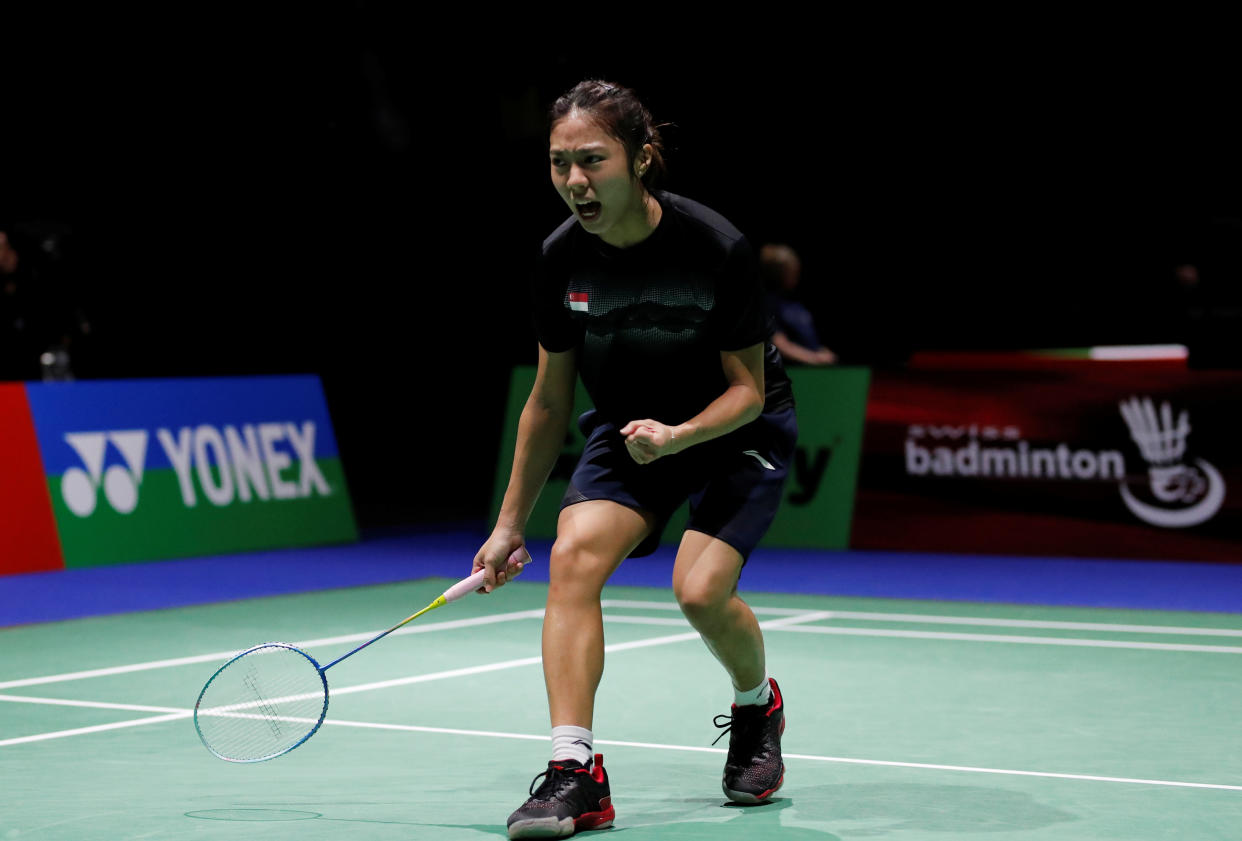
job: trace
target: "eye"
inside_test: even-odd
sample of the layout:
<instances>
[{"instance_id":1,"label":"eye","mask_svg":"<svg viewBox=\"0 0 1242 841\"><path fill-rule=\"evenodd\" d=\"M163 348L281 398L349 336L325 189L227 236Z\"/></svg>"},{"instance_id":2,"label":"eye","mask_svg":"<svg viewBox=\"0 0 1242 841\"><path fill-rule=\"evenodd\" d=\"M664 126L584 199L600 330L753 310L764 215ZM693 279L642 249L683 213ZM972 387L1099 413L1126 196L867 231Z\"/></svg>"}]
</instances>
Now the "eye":
<instances>
[{"instance_id":1,"label":"eye","mask_svg":"<svg viewBox=\"0 0 1242 841\"><path fill-rule=\"evenodd\" d=\"M565 161L561 158L556 156L550 158L551 165L557 168L562 168L566 165Z\"/></svg>"},{"instance_id":2,"label":"eye","mask_svg":"<svg viewBox=\"0 0 1242 841\"><path fill-rule=\"evenodd\" d=\"M588 155L585 160L586 163L591 164L596 164L602 162L605 158L601 155Z\"/></svg>"}]
</instances>

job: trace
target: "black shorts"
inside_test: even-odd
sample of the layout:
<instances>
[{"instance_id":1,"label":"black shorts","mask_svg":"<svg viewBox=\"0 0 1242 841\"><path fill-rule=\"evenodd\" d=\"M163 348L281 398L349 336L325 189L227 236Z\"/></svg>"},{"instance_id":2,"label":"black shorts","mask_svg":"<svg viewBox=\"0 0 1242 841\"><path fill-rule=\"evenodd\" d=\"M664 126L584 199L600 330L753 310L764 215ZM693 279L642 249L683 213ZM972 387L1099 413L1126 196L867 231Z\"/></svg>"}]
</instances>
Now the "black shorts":
<instances>
[{"instance_id":1,"label":"black shorts","mask_svg":"<svg viewBox=\"0 0 1242 841\"><path fill-rule=\"evenodd\" d=\"M631 459L617 425L601 420L593 410L579 417L579 425L588 440L561 503L561 508L587 500L606 499L653 514L657 521L655 528L628 557L639 557L653 553L671 516L688 498L691 512L686 527L720 539L737 550L744 562L767 530L778 511L798 435L794 408L762 414L759 419L729 434L642 466Z\"/></svg>"}]
</instances>

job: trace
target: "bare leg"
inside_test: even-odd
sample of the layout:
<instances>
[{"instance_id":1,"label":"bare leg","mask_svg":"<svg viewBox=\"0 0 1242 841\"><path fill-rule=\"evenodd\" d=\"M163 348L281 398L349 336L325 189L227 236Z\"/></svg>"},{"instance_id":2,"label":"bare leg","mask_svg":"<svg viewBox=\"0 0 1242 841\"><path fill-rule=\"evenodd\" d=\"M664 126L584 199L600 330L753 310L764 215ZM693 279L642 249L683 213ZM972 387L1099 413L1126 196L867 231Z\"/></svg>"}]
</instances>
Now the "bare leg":
<instances>
[{"instance_id":1,"label":"bare leg","mask_svg":"<svg viewBox=\"0 0 1242 841\"><path fill-rule=\"evenodd\" d=\"M743 561L740 553L723 541L697 531L686 530L679 548L673 574L673 588L684 615L700 634L711 652L727 671L736 690L748 691L763 682L766 669L763 637L756 618L749 607L737 594L737 583Z\"/></svg>"},{"instance_id":2,"label":"bare leg","mask_svg":"<svg viewBox=\"0 0 1242 841\"><path fill-rule=\"evenodd\" d=\"M594 695L603 674L604 642L600 597L603 585L623 560L651 530L653 521L650 515L607 500L592 500L571 505L561 511L550 561L550 581L542 637L543 665L552 726L571 725L592 729Z\"/></svg>"}]
</instances>

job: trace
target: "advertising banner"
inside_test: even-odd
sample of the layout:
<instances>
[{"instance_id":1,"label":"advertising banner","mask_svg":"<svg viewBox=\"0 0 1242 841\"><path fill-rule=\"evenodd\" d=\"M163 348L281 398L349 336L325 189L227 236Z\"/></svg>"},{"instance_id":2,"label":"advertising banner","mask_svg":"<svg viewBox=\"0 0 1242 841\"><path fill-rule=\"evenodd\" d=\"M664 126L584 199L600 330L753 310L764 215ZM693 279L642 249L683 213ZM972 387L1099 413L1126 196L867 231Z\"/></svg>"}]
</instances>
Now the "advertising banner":
<instances>
[{"instance_id":1,"label":"advertising banner","mask_svg":"<svg viewBox=\"0 0 1242 841\"><path fill-rule=\"evenodd\" d=\"M1009 369L997 366L876 372L872 383L852 543L854 548L1100 557L1238 561L1242 550L1242 372L1187 370L1183 364L1048 359Z\"/></svg>"},{"instance_id":2,"label":"advertising banner","mask_svg":"<svg viewBox=\"0 0 1242 841\"><path fill-rule=\"evenodd\" d=\"M339 455L319 381L313 376L31 383L24 386L37 433L46 491L57 525L65 566L73 567L355 540L356 529Z\"/></svg>"},{"instance_id":3,"label":"advertising banner","mask_svg":"<svg viewBox=\"0 0 1242 841\"><path fill-rule=\"evenodd\" d=\"M0 575L58 569L63 566L47 485L40 462L34 426L26 398L25 387L19 383L0 383Z\"/></svg>"},{"instance_id":4,"label":"advertising banner","mask_svg":"<svg viewBox=\"0 0 1242 841\"><path fill-rule=\"evenodd\" d=\"M791 369L799 429L799 441L790 470L783 505L761 546L845 548L848 544L869 377L866 368ZM571 422L562 451L528 523L528 537L554 538L560 501L586 442L575 424ZM494 488L492 519L494 523L509 479L516 442L518 419L535 378L534 366L520 366L513 371ZM666 542L678 542L687 518L686 506L671 519L664 536ZM579 382L575 398L575 417L591 407L591 401Z\"/></svg>"}]
</instances>

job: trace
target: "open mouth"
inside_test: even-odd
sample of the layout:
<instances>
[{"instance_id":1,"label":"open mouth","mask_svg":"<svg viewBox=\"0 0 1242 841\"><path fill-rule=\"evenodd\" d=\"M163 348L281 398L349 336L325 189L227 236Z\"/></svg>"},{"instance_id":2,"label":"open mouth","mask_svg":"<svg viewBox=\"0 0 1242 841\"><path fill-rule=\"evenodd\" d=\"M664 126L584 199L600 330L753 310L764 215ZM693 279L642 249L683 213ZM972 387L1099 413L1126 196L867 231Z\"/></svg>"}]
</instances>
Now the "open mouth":
<instances>
[{"instance_id":1,"label":"open mouth","mask_svg":"<svg viewBox=\"0 0 1242 841\"><path fill-rule=\"evenodd\" d=\"M598 218L601 208L600 202L596 201L591 201L583 203L576 203L575 207L578 214L583 221L590 221Z\"/></svg>"}]
</instances>

